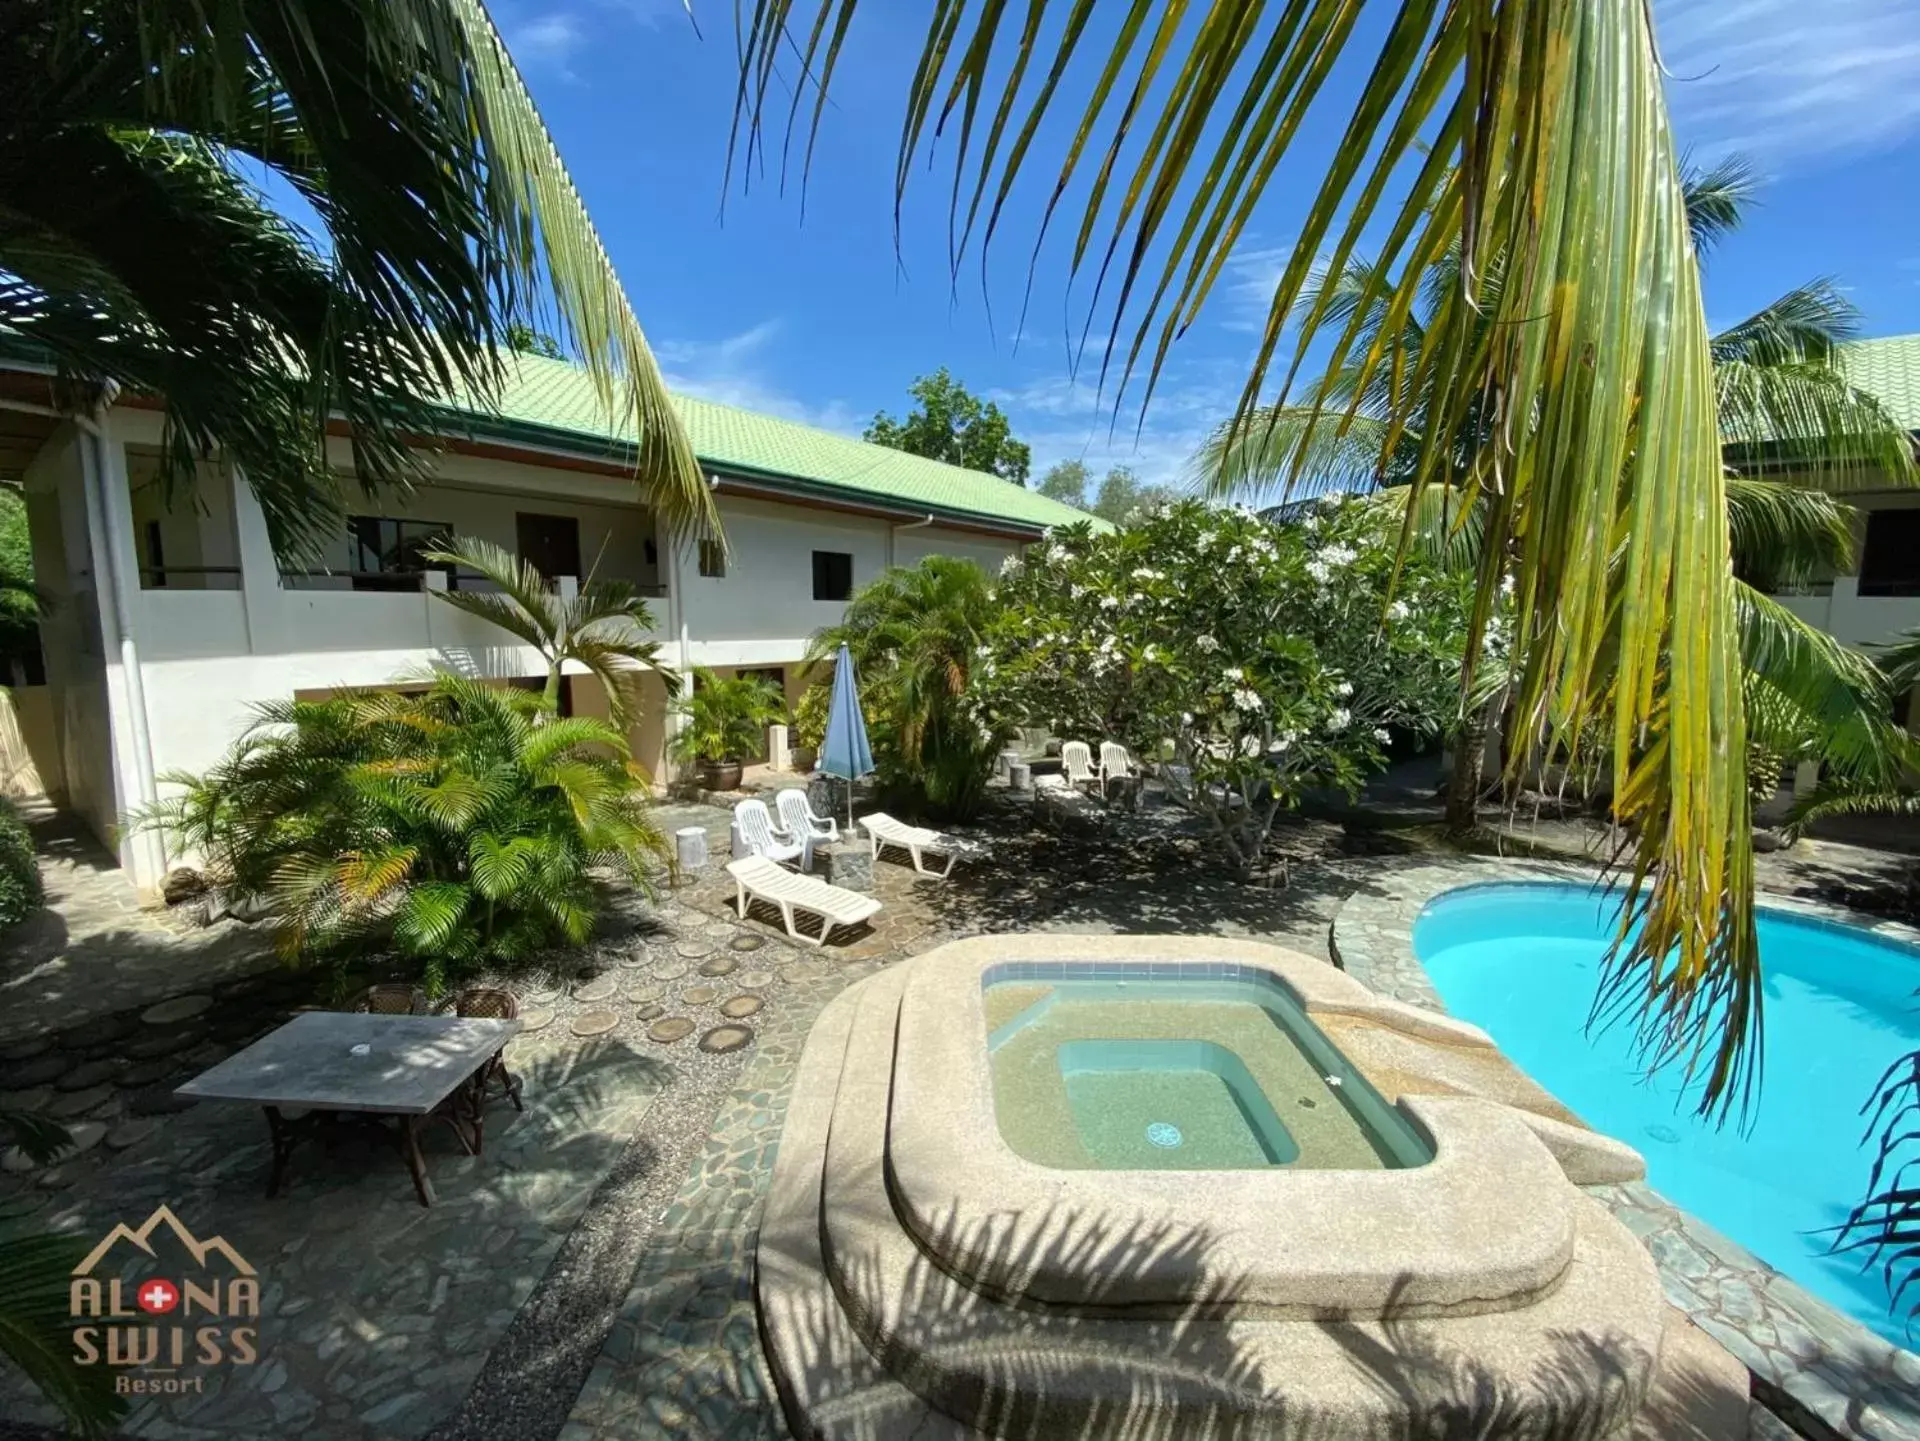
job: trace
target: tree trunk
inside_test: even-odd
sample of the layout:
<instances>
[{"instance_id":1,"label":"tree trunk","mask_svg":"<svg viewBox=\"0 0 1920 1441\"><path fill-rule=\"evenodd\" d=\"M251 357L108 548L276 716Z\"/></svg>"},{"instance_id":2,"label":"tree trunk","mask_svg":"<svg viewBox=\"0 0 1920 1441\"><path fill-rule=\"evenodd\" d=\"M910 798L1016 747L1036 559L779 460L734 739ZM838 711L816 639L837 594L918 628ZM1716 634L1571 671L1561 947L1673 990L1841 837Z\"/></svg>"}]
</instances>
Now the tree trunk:
<instances>
[{"instance_id":1,"label":"tree trunk","mask_svg":"<svg viewBox=\"0 0 1920 1441\"><path fill-rule=\"evenodd\" d=\"M1466 835L1476 828L1478 800L1484 788L1485 754L1488 739L1501 701L1498 697L1468 714L1455 738L1453 764L1445 796L1445 830L1452 835Z\"/></svg>"}]
</instances>

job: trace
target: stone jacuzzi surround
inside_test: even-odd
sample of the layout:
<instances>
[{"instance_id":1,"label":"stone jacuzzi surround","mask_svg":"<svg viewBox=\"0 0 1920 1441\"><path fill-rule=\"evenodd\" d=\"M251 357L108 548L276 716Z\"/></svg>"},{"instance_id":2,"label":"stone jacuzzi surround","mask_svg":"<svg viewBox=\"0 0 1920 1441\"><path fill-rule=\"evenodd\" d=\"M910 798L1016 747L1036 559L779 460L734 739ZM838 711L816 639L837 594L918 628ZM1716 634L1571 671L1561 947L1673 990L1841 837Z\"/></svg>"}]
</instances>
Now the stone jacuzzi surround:
<instances>
[{"instance_id":1,"label":"stone jacuzzi surround","mask_svg":"<svg viewBox=\"0 0 1920 1441\"><path fill-rule=\"evenodd\" d=\"M1686 1367L1695 1391L1728 1381L1725 1360L1672 1319L1645 1251L1568 1180L1563 1166L1618 1175L1622 1148L1561 1137L1558 1160L1517 1110L1471 1095L1401 1095L1399 1106L1434 1147L1431 1163L1395 1170L1096 1171L1051 1169L1019 1157L995 1124L982 977L999 963L1151 961L1174 969L1249 966L1289 989L1312 1019L1479 1062L1494 1052L1478 1029L1381 998L1319 961L1255 943L1193 938L1022 936L956 942L852 987L822 1013L802 1058L761 1232L756 1268L763 1329L789 1421L801 1437L1230 1436L1287 1432L1386 1439L1411 1434L1414 1411L1497 1400L1517 1417L1578 1421L1565 1435L1623 1436L1663 1374Z\"/></svg>"}]
</instances>

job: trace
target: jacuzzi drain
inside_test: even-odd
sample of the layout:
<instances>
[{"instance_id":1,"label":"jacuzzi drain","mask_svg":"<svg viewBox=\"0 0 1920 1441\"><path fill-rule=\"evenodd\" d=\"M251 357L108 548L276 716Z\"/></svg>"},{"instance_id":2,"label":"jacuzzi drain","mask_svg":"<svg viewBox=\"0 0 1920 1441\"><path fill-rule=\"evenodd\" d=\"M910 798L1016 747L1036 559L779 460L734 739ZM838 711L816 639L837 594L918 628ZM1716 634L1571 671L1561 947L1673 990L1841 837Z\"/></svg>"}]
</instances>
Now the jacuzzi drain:
<instances>
[{"instance_id":1,"label":"jacuzzi drain","mask_svg":"<svg viewBox=\"0 0 1920 1441\"><path fill-rule=\"evenodd\" d=\"M1183 1142L1183 1134L1177 1126L1163 1121L1149 1123L1145 1130L1146 1139L1154 1146L1169 1149L1179 1147Z\"/></svg>"}]
</instances>

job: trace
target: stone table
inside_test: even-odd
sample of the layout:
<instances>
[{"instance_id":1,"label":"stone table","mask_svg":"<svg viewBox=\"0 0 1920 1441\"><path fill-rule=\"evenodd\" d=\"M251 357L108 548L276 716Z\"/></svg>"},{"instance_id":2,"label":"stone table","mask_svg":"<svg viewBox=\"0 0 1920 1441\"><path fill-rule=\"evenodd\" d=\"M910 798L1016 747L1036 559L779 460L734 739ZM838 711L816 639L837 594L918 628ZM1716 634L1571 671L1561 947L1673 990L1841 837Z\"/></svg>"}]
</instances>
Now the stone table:
<instances>
[{"instance_id":1,"label":"stone table","mask_svg":"<svg viewBox=\"0 0 1920 1441\"><path fill-rule=\"evenodd\" d=\"M238 1053L176 1088L176 1094L191 1099L259 1104L265 1112L274 1149L269 1196L281 1189L293 1146L334 1112L398 1118L400 1143L422 1206L432 1205L433 1195L418 1145L421 1123L452 1101L450 1117L468 1150L479 1150L482 1097L471 1096L475 1079L521 1028L521 1021L431 1016L400 1016L316 1011L302 1014ZM282 1106L310 1112L297 1120L283 1116Z\"/></svg>"}]
</instances>

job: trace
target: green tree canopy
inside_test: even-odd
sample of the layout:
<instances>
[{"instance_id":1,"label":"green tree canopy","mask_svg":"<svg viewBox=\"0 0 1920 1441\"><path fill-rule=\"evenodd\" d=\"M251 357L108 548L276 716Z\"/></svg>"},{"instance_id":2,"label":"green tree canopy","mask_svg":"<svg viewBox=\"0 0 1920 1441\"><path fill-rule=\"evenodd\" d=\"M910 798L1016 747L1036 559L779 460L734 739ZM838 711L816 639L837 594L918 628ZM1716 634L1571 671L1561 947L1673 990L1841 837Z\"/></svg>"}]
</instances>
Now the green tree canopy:
<instances>
[{"instance_id":1,"label":"green tree canopy","mask_svg":"<svg viewBox=\"0 0 1920 1441\"><path fill-rule=\"evenodd\" d=\"M1119 527L1125 528L1135 523L1142 512L1156 505L1172 502L1179 496L1172 488L1142 483L1130 466L1115 466L1108 471L1090 508L1091 512Z\"/></svg>"},{"instance_id":2,"label":"green tree canopy","mask_svg":"<svg viewBox=\"0 0 1920 1441\"><path fill-rule=\"evenodd\" d=\"M35 652L38 644L37 625L38 610L25 502L18 492L0 486L0 685L9 682L12 662Z\"/></svg>"},{"instance_id":3,"label":"green tree canopy","mask_svg":"<svg viewBox=\"0 0 1920 1441\"><path fill-rule=\"evenodd\" d=\"M980 400L942 367L930 375L918 378L909 389L915 403L903 422L879 411L862 436L868 441L928 458L994 474L1024 485L1030 470L1030 448L1012 437L1008 419L995 403Z\"/></svg>"},{"instance_id":4,"label":"green tree canopy","mask_svg":"<svg viewBox=\"0 0 1920 1441\"><path fill-rule=\"evenodd\" d=\"M1065 504L1084 509L1087 503L1086 490L1091 474L1085 462L1076 458L1056 463L1044 473L1035 488L1037 493Z\"/></svg>"}]
</instances>

